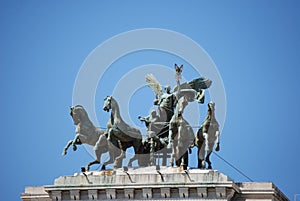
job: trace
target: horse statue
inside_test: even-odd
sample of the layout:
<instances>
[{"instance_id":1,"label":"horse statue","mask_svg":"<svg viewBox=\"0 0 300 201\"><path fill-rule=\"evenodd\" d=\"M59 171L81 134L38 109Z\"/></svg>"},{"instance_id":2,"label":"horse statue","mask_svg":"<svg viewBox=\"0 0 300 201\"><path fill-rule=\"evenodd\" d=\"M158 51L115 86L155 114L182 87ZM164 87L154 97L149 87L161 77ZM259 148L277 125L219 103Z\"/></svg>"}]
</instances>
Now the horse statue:
<instances>
[{"instance_id":1,"label":"horse statue","mask_svg":"<svg viewBox=\"0 0 300 201\"><path fill-rule=\"evenodd\" d=\"M182 96L178 101L175 110L174 114L169 124L169 142L168 147L172 149L172 152L170 162L170 166L173 166L174 161L174 159L177 166L187 166L188 164L188 148L192 146L194 143L194 132L192 128L189 124L183 117L184 108L188 105L188 101L186 97Z\"/></svg>"},{"instance_id":2,"label":"horse statue","mask_svg":"<svg viewBox=\"0 0 300 201\"><path fill-rule=\"evenodd\" d=\"M212 169L210 158L213 148L216 142L216 146L215 150L218 151L220 150L220 138L219 125L215 117L215 103L211 102L209 103L208 104L208 109L206 118L204 122L197 132L195 142L195 144L198 148L198 168L205 169L206 167L206 162L208 165L207 169Z\"/></svg>"},{"instance_id":3,"label":"horse statue","mask_svg":"<svg viewBox=\"0 0 300 201\"><path fill-rule=\"evenodd\" d=\"M143 155L144 151L141 132L137 129L125 123L120 114L120 110L117 101L111 96L107 96L104 100L103 110L108 112L111 111L111 115L107 125L108 140L114 144L114 143L118 142L121 151L120 155L115 158L114 164L114 168L120 168L122 164L122 161L125 157L126 149L132 146L134 148L135 156L130 159L128 166L131 166L134 160L138 160L139 166L144 166L146 160L142 160Z\"/></svg>"},{"instance_id":4,"label":"horse statue","mask_svg":"<svg viewBox=\"0 0 300 201\"><path fill-rule=\"evenodd\" d=\"M77 146L75 145L87 144L92 146L96 146L95 145L99 138L101 136L106 132L98 128L96 128L90 120L87 113L84 108L84 107L80 105L75 105L77 106L70 107L70 114L76 127L76 131L75 132L76 134L74 139L69 141L65 147L62 153L63 156L67 154L67 152L68 148L72 145L73 146L73 150L75 151L77 150Z\"/></svg>"}]
</instances>

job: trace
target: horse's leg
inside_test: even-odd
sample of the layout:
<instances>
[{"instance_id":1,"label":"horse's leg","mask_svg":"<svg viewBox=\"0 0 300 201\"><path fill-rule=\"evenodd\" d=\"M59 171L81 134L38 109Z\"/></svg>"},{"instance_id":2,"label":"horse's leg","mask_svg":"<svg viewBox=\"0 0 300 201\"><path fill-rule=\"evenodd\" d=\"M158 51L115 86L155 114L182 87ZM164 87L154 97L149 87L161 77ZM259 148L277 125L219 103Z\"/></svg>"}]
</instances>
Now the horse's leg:
<instances>
[{"instance_id":1,"label":"horse's leg","mask_svg":"<svg viewBox=\"0 0 300 201\"><path fill-rule=\"evenodd\" d=\"M135 153L133 157L131 158L130 159L127 165L128 167L132 167L133 160L134 161L139 159L138 154L138 149L135 145L134 143L133 145L134 151Z\"/></svg>"},{"instance_id":2,"label":"horse's leg","mask_svg":"<svg viewBox=\"0 0 300 201\"><path fill-rule=\"evenodd\" d=\"M114 163L115 157L120 155L121 153L120 149L117 147L114 146L116 145L110 144L108 146L109 160L103 163L101 170L105 170L107 165L110 164Z\"/></svg>"},{"instance_id":3,"label":"horse's leg","mask_svg":"<svg viewBox=\"0 0 300 201\"><path fill-rule=\"evenodd\" d=\"M66 155L67 153L68 148L73 144L73 140L70 140L65 147L62 153L62 156Z\"/></svg>"},{"instance_id":4,"label":"horse's leg","mask_svg":"<svg viewBox=\"0 0 300 201\"><path fill-rule=\"evenodd\" d=\"M176 160L176 164L178 167L181 166L187 166L188 164L188 144L186 142L186 138L184 142L183 142L181 147L177 146Z\"/></svg>"},{"instance_id":5,"label":"horse's leg","mask_svg":"<svg viewBox=\"0 0 300 201\"><path fill-rule=\"evenodd\" d=\"M208 149L206 153L205 161L206 161L208 165L208 169L212 169L211 161L210 160L210 156L212 152L214 145L214 143L209 143Z\"/></svg>"},{"instance_id":6,"label":"horse's leg","mask_svg":"<svg viewBox=\"0 0 300 201\"><path fill-rule=\"evenodd\" d=\"M87 164L87 168L86 166L87 171L89 171L91 165L98 164L100 164L101 156L103 153L107 151L107 140L105 135L101 135L103 136L100 136L94 147L94 150L96 155L96 159L93 161Z\"/></svg>"},{"instance_id":7,"label":"horse's leg","mask_svg":"<svg viewBox=\"0 0 300 201\"><path fill-rule=\"evenodd\" d=\"M67 154L67 152L68 148L72 145L73 146L73 150L76 151L77 149L76 145L78 145L82 144L82 143L79 138L80 134L76 134L74 139L69 141L65 148L64 149L62 154L63 156Z\"/></svg>"},{"instance_id":8,"label":"horse's leg","mask_svg":"<svg viewBox=\"0 0 300 201\"><path fill-rule=\"evenodd\" d=\"M90 170L90 166L91 166L95 164L100 164L100 161L97 159L96 159L93 161L88 163L86 167L86 171L89 171Z\"/></svg>"},{"instance_id":9,"label":"horse's leg","mask_svg":"<svg viewBox=\"0 0 300 201\"><path fill-rule=\"evenodd\" d=\"M182 148L178 146L178 143L175 149L175 163L177 167L180 167L182 160L181 149Z\"/></svg>"},{"instance_id":10,"label":"horse's leg","mask_svg":"<svg viewBox=\"0 0 300 201\"><path fill-rule=\"evenodd\" d=\"M122 161L125 157L125 151L123 150L121 150L121 154L115 159L114 163L114 167L115 169L120 168L121 168L122 165Z\"/></svg>"},{"instance_id":11,"label":"horse's leg","mask_svg":"<svg viewBox=\"0 0 300 201\"><path fill-rule=\"evenodd\" d=\"M198 161L197 168L199 168L200 170L202 161L199 156L200 155L200 151L199 146L197 152L198 157Z\"/></svg>"},{"instance_id":12,"label":"horse's leg","mask_svg":"<svg viewBox=\"0 0 300 201\"><path fill-rule=\"evenodd\" d=\"M187 150L184 155L184 165L188 166L189 161L188 154L188 150Z\"/></svg>"},{"instance_id":13,"label":"horse's leg","mask_svg":"<svg viewBox=\"0 0 300 201\"><path fill-rule=\"evenodd\" d=\"M203 169L205 169L206 165L204 160L205 158L205 147L206 145L201 144L201 146L198 146L198 168Z\"/></svg>"},{"instance_id":14,"label":"horse's leg","mask_svg":"<svg viewBox=\"0 0 300 201\"><path fill-rule=\"evenodd\" d=\"M136 154L135 156L130 159L127 166L129 167L133 167L132 166L133 161L137 160Z\"/></svg>"},{"instance_id":15,"label":"horse's leg","mask_svg":"<svg viewBox=\"0 0 300 201\"><path fill-rule=\"evenodd\" d=\"M140 154L144 154L143 149L144 148L143 145L142 140L136 139L134 139L132 143L132 147L133 145L135 155L130 159L128 163L128 167L132 167L132 162L136 160L138 161L138 165L141 166L141 165L143 166L145 165L145 161L140 160L143 159Z\"/></svg>"},{"instance_id":16,"label":"horse's leg","mask_svg":"<svg viewBox=\"0 0 300 201\"><path fill-rule=\"evenodd\" d=\"M178 138L177 136L178 140L178 147L183 147L183 144L181 134L183 133L181 133L183 130L181 125L179 125L178 128Z\"/></svg>"},{"instance_id":17,"label":"horse's leg","mask_svg":"<svg viewBox=\"0 0 300 201\"><path fill-rule=\"evenodd\" d=\"M129 160L128 165L128 167L132 167L132 165L133 161L138 160L139 162L139 158L138 154L136 154ZM138 162L138 164L139 164L139 163Z\"/></svg>"},{"instance_id":18,"label":"horse's leg","mask_svg":"<svg viewBox=\"0 0 300 201\"><path fill-rule=\"evenodd\" d=\"M173 134L173 127L171 122L170 121L169 130L169 137L168 135L169 140L167 148L171 149L173 146L174 137Z\"/></svg>"},{"instance_id":19,"label":"horse's leg","mask_svg":"<svg viewBox=\"0 0 300 201\"><path fill-rule=\"evenodd\" d=\"M175 163L177 167L180 167L182 163L182 157L178 157L180 158L176 160Z\"/></svg>"},{"instance_id":20,"label":"horse's leg","mask_svg":"<svg viewBox=\"0 0 300 201\"><path fill-rule=\"evenodd\" d=\"M172 168L174 163L175 157L175 148L173 142L172 144L172 148L171 146L172 150L170 158L170 165Z\"/></svg>"},{"instance_id":21,"label":"horse's leg","mask_svg":"<svg viewBox=\"0 0 300 201\"><path fill-rule=\"evenodd\" d=\"M113 163L114 161L114 157L112 156L112 152L111 154L109 150L109 160L104 162L102 165L101 170L106 170L106 166L109 164Z\"/></svg>"},{"instance_id":22,"label":"horse's leg","mask_svg":"<svg viewBox=\"0 0 300 201\"><path fill-rule=\"evenodd\" d=\"M90 170L90 166L94 165L95 164L100 164L100 159L103 152L102 149L103 142L102 138L103 140L102 136L100 136L94 147L94 150L96 155L96 159L94 161L90 162L87 164L86 169L88 171Z\"/></svg>"},{"instance_id":23,"label":"horse's leg","mask_svg":"<svg viewBox=\"0 0 300 201\"><path fill-rule=\"evenodd\" d=\"M186 152L180 157L180 160L181 158L180 163L181 161L180 166L185 167L189 166L188 165L188 151L184 151Z\"/></svg>"},{"instance_id":24,"label":"horse's leg","mask_svg":"<svg viewBox=\"0 0 300 201\"><path fill-rule=\"evenodd\" d=\"M121 141L119 140L118 139L118 144L121 151L120 155L119 156L115 158L114 165L114 169L121 168L123 159L126 157L126 152L125 154L126 148L123 149L123 146Z\"/></svg>"},{"instance_id":25,"label":"horse's leg","mask_svg":"<svg viewBox=\"0 0 300 201\"><path fill-rule=\"evenodd\" d=\"M75 145L79 145L82 144L82 143L79 137L80 135L81 134L76 134L76 135L72 143L73 149L73 151L76 151L77 150L77 146Z\"/></svg>"},{"instance_id":26,"label":"horse's leg","mask_svg":"<svg viewBox=\"0 0 300 201\"><path fill-rule=\"evenodd\" d=\"M212 169L212 167L210 159L211 152L206 156L205 161L206 161L208 165L208 169Z\"/></svg>"},{"instance_id":27,"label":"horse's leg","mask_svg":"<svg viewBox=\"0 0 300 201\"><path fill-rule=\"evenodd\" d=\"M208 133L203 133L203 135L205 143L205 153L204 157L206 157L208 154L211 148L210 143L209 144L208 137L209 139Z\"/></svg>"},{"instance_id":28,"label":"horse's leg","mask_svg":"<svg viewBox=\"0 0 300 201\"><path fill-rule=\"evenodd\" d=\"M108 141L108 137L107 139L105 135L102 135L98 141L100 145L100 142L102 142L100 148L101 146L101 149L105 148L105 150L106 151L102 150L103 153L108 151L109 157L108 161L105 161L102 165L101 170L105 170L107 165L110 164L114 163L115 159L115 157L120 155L121 153L120 151L119 145L116 139L110 139L113 141ZM99 155L99 159L100 161L100 157Z\"/></svg>"},{"instance_id":29,"label":"horse's leg","mask_svg":"<svg viewBox=\"0 0 300 201\"><path fill-rule=\"evenodd\" d=\"M109 156L110 154L109 159L109 160L103 163L103 166L102 164L101 170L106 170L106 166L109 164L113 163L114 161L113 157L110 153Z\"/></svg>"}]
</instances>

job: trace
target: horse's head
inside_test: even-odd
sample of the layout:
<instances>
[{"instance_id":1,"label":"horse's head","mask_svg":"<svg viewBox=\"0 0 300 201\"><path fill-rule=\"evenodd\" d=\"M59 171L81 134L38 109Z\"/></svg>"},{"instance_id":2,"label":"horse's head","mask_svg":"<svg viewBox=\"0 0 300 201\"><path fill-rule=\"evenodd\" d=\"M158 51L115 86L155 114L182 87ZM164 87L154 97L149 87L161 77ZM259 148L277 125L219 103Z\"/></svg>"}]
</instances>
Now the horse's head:
<instances>
[{"instance_id":1,"label":"horse's head","mask_svg":"<svg viewBox=\"0 0 300 201\"><path fill-rule=\"evenodd\" d=\"M83 107L84 106L78 105L70 107L70 114L73 120L75 125L77 125L82 121L83 115L84 114L86 113Z\"/></svg>"},{"instance_id":2,"label":"horse's head","mask_svg":"<svg viewBox=\"0 0 300 201\"><path fill-rule=\"evenodd\" d=\"M112 96L107 96L104 100L103 110L109 112L112 107L111 108L112 100Z\"/></svg>"},{"instance_id":3,"label":"horse's head","mask_svg":"<svg viewBox=\"0 0 300 201\"><path fill-rule=\"evenodd\" d=\"M212 111L213 113L215 110L215 103L211 101L208 103L208 110Z\"/></svg>"},{"instance_id":4,"label":"horse's head","mask_svg":"<svg viewBox=\"0 0 300 201\"><path fill-rule=\"evenodd\" d=\"M215 103L211 101L208 103L208 109L207 116L212 119L215 119Z\"/></svg>"},{"instance_id":5,"label":"horse's head","mask_svg":"<svg viewBox=\"0 0 300 201\"><path fill-rule=\"evenodd\" d=\"M185 108L188 104L188 101L186 97L184 96L182 96L178 101L176 108L177 108L178 112L178 116L182 116L183 113Z\"/></svg>"},{"instance_id":6,"label":"horse's head","mask_svg":"<svg viewBox=\"0 0 300 201\"><path fill-rule=\"evenodd\" d=\"M73 113L74 107L72 106L70 106L70 116L73 117Z\"/></svg>"}]
</instances>

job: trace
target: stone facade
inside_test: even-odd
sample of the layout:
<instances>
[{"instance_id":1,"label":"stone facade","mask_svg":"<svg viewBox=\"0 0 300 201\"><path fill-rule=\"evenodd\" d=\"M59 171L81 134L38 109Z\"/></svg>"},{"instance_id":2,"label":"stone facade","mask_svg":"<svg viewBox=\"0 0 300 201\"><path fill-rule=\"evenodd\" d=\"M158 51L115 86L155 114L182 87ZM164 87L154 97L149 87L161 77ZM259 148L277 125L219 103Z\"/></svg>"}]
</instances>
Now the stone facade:
<instances>
[{"instance_id":1,"label":"stone facade","mask_svg":"<svg viewBox=\"0 0 300 201\"><path fill-rule=\"evenodd\" d=\"M179 168L164 167L160 167L158 171L156 167L148 167L144 168L130 169L124 172L122 168L115 171L95 171L83 173L77 173L73 176L62 176L56 179L54 185L38 187L26 187L25 192L21 194L21 198L25 201L44 201L83 200L133 200L137 201L144 200L150 200L154 201L163 200L191 200L195 201L199 200L220 201L230 200L243 201L287 201L288 199L273 183L267 182L251 182L235 183L225 175L215 170L203 170L197 169L183 170Z\"/></svg>"}]
</instances>

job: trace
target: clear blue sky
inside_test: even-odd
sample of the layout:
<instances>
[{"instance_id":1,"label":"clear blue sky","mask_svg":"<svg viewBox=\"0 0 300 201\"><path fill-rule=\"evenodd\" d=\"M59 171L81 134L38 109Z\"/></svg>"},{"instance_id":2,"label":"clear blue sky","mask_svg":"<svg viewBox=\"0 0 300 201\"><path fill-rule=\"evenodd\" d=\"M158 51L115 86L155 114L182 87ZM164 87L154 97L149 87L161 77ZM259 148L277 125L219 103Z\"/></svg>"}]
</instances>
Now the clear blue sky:
<instances>
[{"instance_id":1,"label":"clear blue sky","mask_svg":"<svg viewBox=\"0 0 300 201\"><path fill-rule=\"evenodd\" d=\"M227 113L225 125L221 135L221 148L220 155L241 170L254 181L273 181L292 201L294 194L300 194L299 130L300 96L299 90L300 42L300 6L298 1L187 1L88 1L20 1L0 1L0 53L1 127L1 173L1 197L5 200L19 200L19 194L24 191L25 186L44 185L53 184L54 179L62 175L72 175L93 158L81 147L75 152L70 150L67 156L62 157L61 152L68 140L74 138L74 126L69 114L69 107L72 103L73 87L81 65L91 51L106 40L120 33L134 29L149 28L161 28L176 31L192 39L203 47L214 61L222 77L226 91L227 101ZM115 66L125 66L131 62L132 66L151 63L160 63L173 67L173 62L187 64L168 55L148 52L144 55L134 55L118 62ZM236 181L248 181L215 156L212 157L214 168L227 175ZM100 125L104 126L108 116L101 109L103 95L100 87L97 92L96 107ZM115 84L113 79L110 84Z\"/></svg>"}]
</instances>

